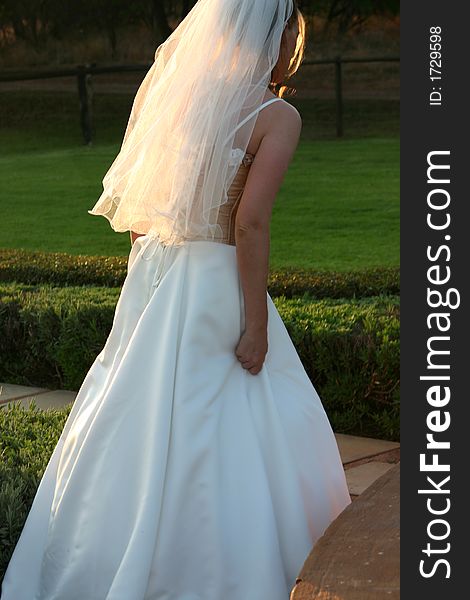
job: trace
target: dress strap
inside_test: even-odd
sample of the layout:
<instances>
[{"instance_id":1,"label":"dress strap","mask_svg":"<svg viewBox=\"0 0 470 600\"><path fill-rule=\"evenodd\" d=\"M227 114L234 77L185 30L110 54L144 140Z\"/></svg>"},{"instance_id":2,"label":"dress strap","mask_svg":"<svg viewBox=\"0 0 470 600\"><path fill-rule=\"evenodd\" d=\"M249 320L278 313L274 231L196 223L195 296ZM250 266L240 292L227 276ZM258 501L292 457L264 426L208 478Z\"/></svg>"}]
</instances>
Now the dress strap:
<instances>
[{"instance_id":1,"label":"dress strap","mask_svg":"<svg viewBox=\"0 0 470 600\"><path fill-rule=\"evenodd\" d=\"M236 132L236 131L252 118L254 115L265 107L274 102L282 100L282 98L277 97L269 100L262 104L241 121L233 131L232 133ZM229 141L227 137L225 141Z\"/></svg>"},{"instance_id":2,"label":"dress strap","mask_svg":"<svg viewBox=\"0 0 470 600\"><path fill-rule=\"evenodd\" d=\"M237 129L243 125L257 113L265 107L274 102L283 99L276 97L278 98L273 98L262 104L245 118L237 127Z\"/></svg>"}]
</instances>

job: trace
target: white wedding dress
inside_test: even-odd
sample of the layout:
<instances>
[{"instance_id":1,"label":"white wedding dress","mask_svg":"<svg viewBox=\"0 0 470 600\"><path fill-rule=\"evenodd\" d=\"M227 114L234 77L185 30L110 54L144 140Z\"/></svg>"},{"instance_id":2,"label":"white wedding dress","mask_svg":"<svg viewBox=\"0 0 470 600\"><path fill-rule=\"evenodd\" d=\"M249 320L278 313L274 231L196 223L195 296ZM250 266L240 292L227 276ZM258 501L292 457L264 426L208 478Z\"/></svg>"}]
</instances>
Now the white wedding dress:
<instances>
[{"instance_id":1,"label":"white wedding dress","mask_svg":"<svg viewBox=\"0 0 470 600\"><path fill-rule=\"evenodd\" d=\"M131 249L126 277L106 344L86 375L39 486L25 524L3 580L1 600L288 600L298 572L316 540L351 501L336 441L323 405L305 370L271 297L268 293L268 351L261 371L254 376L242 367L234 352L244 327L244 302L233 237L233 217L253 155L232 155L241 165L222 218L226 238L219 241L193 240L180 247L169 248L162 267L158 262L164 246L149 235L138 238Z\"/></svg>"}]
</instances>

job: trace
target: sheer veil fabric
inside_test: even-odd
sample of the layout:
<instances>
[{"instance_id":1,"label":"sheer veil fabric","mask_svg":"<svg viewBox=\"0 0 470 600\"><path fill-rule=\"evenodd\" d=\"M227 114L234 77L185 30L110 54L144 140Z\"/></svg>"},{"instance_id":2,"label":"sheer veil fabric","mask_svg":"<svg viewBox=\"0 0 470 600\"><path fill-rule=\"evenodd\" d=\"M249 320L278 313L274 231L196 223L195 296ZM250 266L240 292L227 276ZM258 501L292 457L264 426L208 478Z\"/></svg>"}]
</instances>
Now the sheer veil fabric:
<instances>
[{"instance_id":1,"label":"sheer veil fabric","mask_svg":"<svg viewBox=\"0 0 470 600\"><path fill-rule=\"evenodd\" d=\"M199 0L167 40L157 48L154 62L145 77L136 95L120 151L103 179L103 192L89 214L106 216L115 232L133 231L155 237L166 245L180 245L196 235L212 239L221 232L217 220L219 207L227 201L227 192L234 178L253 131L258 109L262 104L272 71L278 59L282 34L293 9L293 0ZM236 148L240 158L238 164L230 160Z\"/></svg>"}]
</instances>

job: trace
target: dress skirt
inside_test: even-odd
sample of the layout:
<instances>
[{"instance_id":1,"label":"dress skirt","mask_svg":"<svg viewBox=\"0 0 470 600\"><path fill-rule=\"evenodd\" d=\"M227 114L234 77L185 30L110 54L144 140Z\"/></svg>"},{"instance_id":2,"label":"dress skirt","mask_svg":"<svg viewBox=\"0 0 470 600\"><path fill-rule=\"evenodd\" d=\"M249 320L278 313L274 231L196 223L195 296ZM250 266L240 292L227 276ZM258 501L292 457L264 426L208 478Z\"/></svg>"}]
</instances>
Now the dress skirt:
<instances>
[{"instance_id":1,"label":"dress skirt","mask_svg":"<svg viewBox=\"0 0 470 600\"><path fill-rule=\"evenodd\" d=\"M110 334L83 381L62 432L45 471L3 581L1 600L288 600L304 560L325 529L351 502L335 437L319 397L304 368L275 305L268 293L268 351L260 373L253 375L242 367L234 352L244 328L244 299L238 270L235 246L211 241L191 241L179 247L164 247L159 240L146 235L136 239L129 256L128 272L119 297Z\"/></svg>"}]
</instances>

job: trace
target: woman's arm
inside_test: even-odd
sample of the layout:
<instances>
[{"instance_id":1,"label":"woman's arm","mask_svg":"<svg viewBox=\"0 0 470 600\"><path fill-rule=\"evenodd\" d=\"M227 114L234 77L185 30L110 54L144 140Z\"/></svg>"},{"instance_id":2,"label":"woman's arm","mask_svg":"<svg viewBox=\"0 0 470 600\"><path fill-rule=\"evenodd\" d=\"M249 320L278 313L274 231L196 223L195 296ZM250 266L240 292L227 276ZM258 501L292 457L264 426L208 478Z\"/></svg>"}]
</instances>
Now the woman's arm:
<instances>
[{"instance_id":1,"label":"woman's arm","mask_svg":"<svg viewBox=\"0 0 470 600\"><path fill-rule=\"evenodd\" d=\"M250 169L243 194L236 214L235 231L237 259L245 304L245 331L235 352L243 367L255 374L261 369L267 349L267 282L269 266L270 232L270 220L275 199L298 143L302 124L300 115L293 106L285 104L283 117L272 124L271 129L263 138Z\"/></svg>"}]
</instances>

